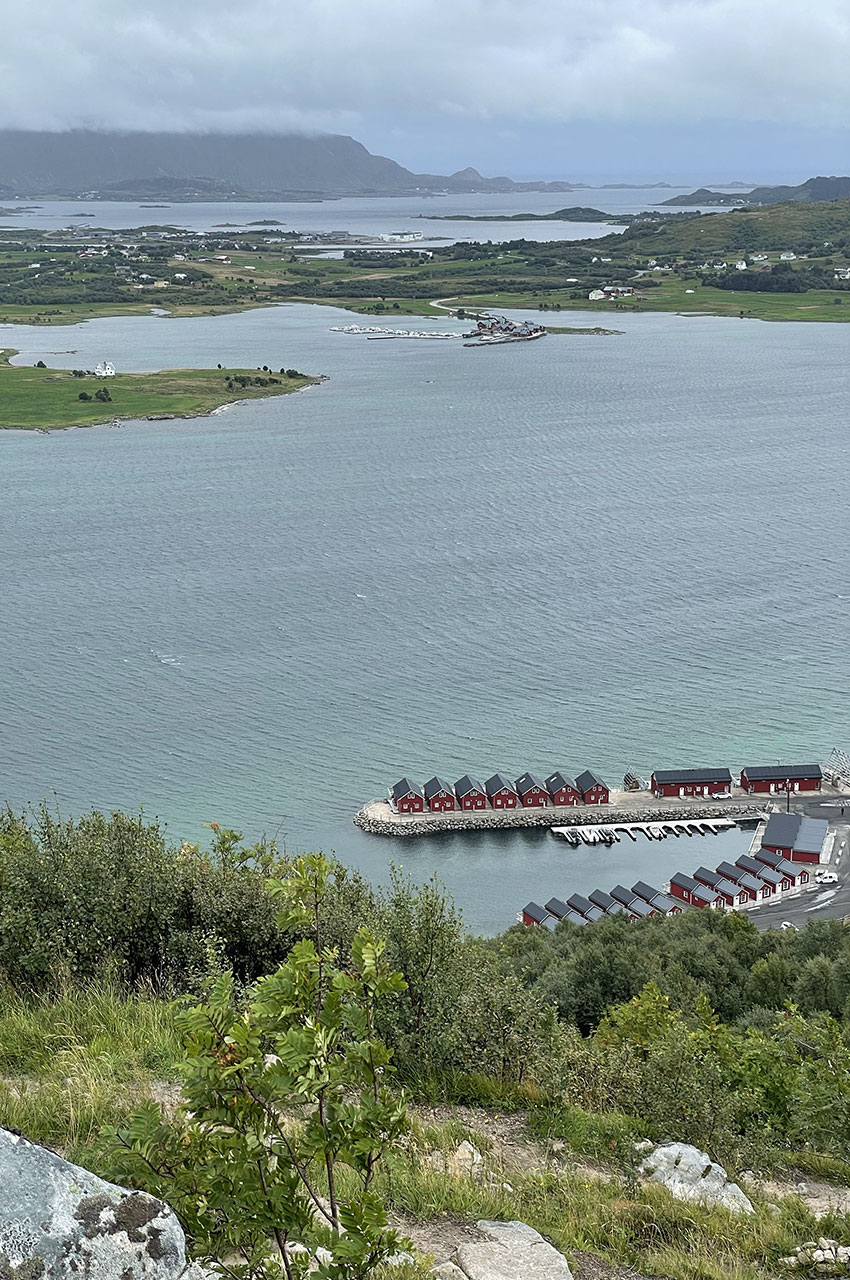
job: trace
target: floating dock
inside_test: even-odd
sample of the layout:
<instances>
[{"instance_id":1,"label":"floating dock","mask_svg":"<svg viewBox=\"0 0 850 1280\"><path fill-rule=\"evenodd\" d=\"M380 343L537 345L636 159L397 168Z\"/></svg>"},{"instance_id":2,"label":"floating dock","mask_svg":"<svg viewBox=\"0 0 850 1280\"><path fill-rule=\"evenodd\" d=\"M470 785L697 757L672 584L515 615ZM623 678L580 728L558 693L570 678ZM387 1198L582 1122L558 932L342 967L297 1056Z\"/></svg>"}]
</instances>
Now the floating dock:
<instances>
[{"instance_id":1,"label":"floating dock","mask_svg":"<svg viewBox=\"0 0 850 1280\"><path fill-rule=\"evenodd\" d=\"M733 828L738 824L729 817L700 817L637 822L614 822L584 825L552 826L552 833L565 839L575 847L581 844L593 845L601 843L610 845L619 842L623 835L635 841L640 833L650 840L664 839L671 835L675 837L714 834ZM752 813L753 820L758 815Z\"/></svg>"}]
</instances>

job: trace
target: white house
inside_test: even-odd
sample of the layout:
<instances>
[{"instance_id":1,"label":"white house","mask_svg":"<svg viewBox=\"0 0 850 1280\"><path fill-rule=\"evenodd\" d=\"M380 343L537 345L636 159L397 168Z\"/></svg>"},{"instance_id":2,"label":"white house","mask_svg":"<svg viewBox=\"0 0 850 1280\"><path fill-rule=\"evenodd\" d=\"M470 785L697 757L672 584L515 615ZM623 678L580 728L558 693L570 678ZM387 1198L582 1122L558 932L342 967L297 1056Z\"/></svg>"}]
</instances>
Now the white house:
<instances>
[{"instance_id":1,"label":"white house","mask_svg":"<svg viewBox=\"0 0 850 1280\"><path fill-rule=\"evenodd\" d=\"M747 263L743 258L735 263L735 269L740 271L745 270L749 267Z\"/></svg>"},{"instance_id":2,"label":"white house","mask_svg":"<svg viewBox=\"0 0 850 1280\"><path fill-rule=\"evenodd\" d=\"M97 365L94 372L97 377L110 377L115 376L115 368L110 362L104 361Z\"/></svg>"},{"instance_id":3,"label":"white house","mask_svg":"<svg viewBox=\"0 0 850 1280\"><path fill-rule=\"evenodd\" d=\"M796 260L796 254L792 251L785 251L780 253L780 261L791 261Z\"/></svg>"},{"instance_id":4,"label":"white house","mask_svg":"<svg viewBox=\"0 0 850 1280\"><path fill-rule=\"evenodd\" d=\"M592 301L605 300L606 294L600 289L594 289L589 292L588 299Z\"/></svg>"}]
</instances>

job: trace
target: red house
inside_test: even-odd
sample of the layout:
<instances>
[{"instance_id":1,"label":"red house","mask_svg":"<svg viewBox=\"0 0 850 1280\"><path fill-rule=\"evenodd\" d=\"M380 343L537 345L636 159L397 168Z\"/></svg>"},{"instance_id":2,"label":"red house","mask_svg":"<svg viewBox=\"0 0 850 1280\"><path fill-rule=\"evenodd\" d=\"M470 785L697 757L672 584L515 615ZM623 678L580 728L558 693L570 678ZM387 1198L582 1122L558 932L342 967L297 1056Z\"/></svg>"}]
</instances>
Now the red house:
<instances>
[{"instance_id":1,"label":"red house","mask_svg":"<svg viewBox=\"0 0 850 1280\"><path fill-rule=\"evenodd\" d=\"M672 896L693 906L700 908L709 907L715 909L722 909L725 901L710 888L700 883L694 878L682 873L676 873L670 880L670 892Z\"/></svg>"},{"instance_id":2,"label":"red house","mask_svg":"<svg viewBox=\"0 0 850 1280\"><path fill-rule=\"evenodd\" d=\"M559 771L555 771L544 781L554 806L575 806L582 804L582 796L576 781Z\"/></svg>"},{"instance_id":3,"label":"red house","mask_svg":"<svg viewBox=\"0 0 850 1280\"><path fill-rule=\"evenodd\" d=\"M398 781L392 788L390 793L391 801L391 807L400 814L423 813L425 806L425 802L423 790L419 785L411 782L405 777Z\"/></svg>"},{"instance_id":4,"label":"red house","mask_svg":"<svg viewBox=\"0 0 850 1280\"><path fill-rule=\"evenodd\" d=\"M486 793L480 783L473 779L469 775L465 775L455 784L455 794L461 810L477 810L486 809L487 805Z\"/></svg>"},{"instance_id":5,"label":"red house","mask_svg":"<svg viewBox=\"0 0 850 1280\"><path fill-rule=\"evenodd\" d=\"M521 915L522 923L528 926L543 923L549 914L545 909L535 902L531 900L522 910Z\"/></svg>"},{"instance_id":6,"label":"red house","mask_svg":"<svg viewBox=\"0 0 850 1280\"><path fill-rule=\"evenodd\" d=\"M711 871L705 867L701 867L694 872L694 879L706 887L714 891L723 901L723 905L728 908L744 905L751 900L749 892L740 889L737 882L729 880L719 873Z\"/></svg>"},{"instance_id":7,"label":"red house","mask_svg":"<svg viewBox=\"0 0 850 1280\"><path fill-rule=\"evenodd\" d=\"M516 780L515 788L523 807L543 807L549 805L549 795L546 785L533 774L527 772Z\"/></svg>"},{"instance_id":8,"label":"red house","mask_svg":"<svg viewBox=\"0 0 850 1280\"><path fill-rule=\"evenodd\" d=\"M780 873L783 877L782 884L783 891L807 884L811 881L809 873L805 868L805 864L790 862L778 853L762 847L754 851L754 857L758 861Z\"/></svg>"},{"instance_id":9,"label":"red house","mask_svg":"<svg viewBox=\"0 0 850 1280\"><path fill-rule=\"evenodd\" d=\"M760 883L759 898L765 900L780 894L781 890L782 877L771 868L748 855L741 855L736 861L736 866L749 873Z\"/></svg>"},{"instance_id":10,"label":"red house","mask_svg":"<svg viewBox=\"0 0 850 1280\"><path fill-rule=\"evenodd\" d=\"M519 799L517 791L513 786L503 775L496 773L485 782L485 787L492 809L511 809L517 806Z\"/></svg>"},{"instance_id":11,"label":"red house","mask_svg":"<svg viewBox=\"0 0 850 1280\"><path fill-rule=\"evenodd\" d=\"M456 800L453 788L444 780L435 775L424 784L424 796L428 809L433 812L440 812L453 811L456 807Z\"/></svg>"},{"instance_id":12,"label":"red house","mask_svg":"<svg viewBox=\"0 0 850 1280\"><path fill-rule=\"evenodd\" d=\"M768 820L761 842L763 848L780 854L791 862L819 862L822 854L828 831L828 821L824 819L814 819L797 814L785 813L773 813Z\"/></svg>"},{"instance_id":13,"label":"red house","mask_svg":"<svg viewBox=\"0 0 850 1280\"><path fill-rule=\"evenodd\" d=\"M798 766L778 765L761 767L747 767L741 770L741 788L750 794L755 793L773 794L777 793L821 790L823 777L820 765L806 765Z\"/></svg>"},{"instance_id":14,"label":"red house","mask_svg":"<svg viewBox=\"0 0 850 1280\"><path fill-rule=\"evenodd\" d=\"M658 770L651 775L651 789L657 797L681 797L729 794L732 784L731 772L726 768L698 768L694 769Z\"/></svg>"},{"instance_id":15,"label":"red house","mask_svg":"<svg viewBox=\"0 0 850 1280\"><path fill-rule=\"evenodd\" d=\"M585 805L600 804L607 804L609 800L609 788L597 774L588 769L576 777L576 785L582 796L582 800Z\"/></svg>"}]
</instances>

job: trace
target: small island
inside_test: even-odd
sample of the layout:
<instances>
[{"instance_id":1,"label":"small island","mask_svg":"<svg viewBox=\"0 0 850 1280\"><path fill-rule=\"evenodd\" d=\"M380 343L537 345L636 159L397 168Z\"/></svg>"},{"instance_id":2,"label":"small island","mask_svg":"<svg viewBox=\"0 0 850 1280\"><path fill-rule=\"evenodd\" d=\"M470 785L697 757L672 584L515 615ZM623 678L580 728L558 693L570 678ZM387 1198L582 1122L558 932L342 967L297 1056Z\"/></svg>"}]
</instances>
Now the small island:
<instances>
[{"instance_id":1,"label":"small island","mask_svg":"<svg viewBox=\"0 0 850 1280\"><path fill-rule=\"evenodd\" d=\"M288 394L324 380L320 377L309 376L292 369L273 370L267 367L251 370L232 368L170 370L150 373L120 373L46 368L41 362L35 366L12 366L8 361L17 351L0 351L0 401L3 407L0 429L48 430L97 425L138 418L153 420L202 416L233 402Z\"/></svg>"}]
</instances>

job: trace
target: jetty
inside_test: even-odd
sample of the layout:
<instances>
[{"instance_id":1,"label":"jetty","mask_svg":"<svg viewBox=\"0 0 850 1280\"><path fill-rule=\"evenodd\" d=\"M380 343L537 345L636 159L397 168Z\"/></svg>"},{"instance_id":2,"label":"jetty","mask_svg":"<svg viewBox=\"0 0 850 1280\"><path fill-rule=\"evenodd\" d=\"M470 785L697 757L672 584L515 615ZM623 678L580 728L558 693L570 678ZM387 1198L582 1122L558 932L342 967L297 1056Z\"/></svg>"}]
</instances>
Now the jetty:
<instances>
[{"instance_id":1,"label":"jetty","mask_svg":"<svg viewBox=\"0 0 850 1280\"><path fill-rule=\"evenodd\" d=\"M393 837L413 837L449 832L511 830L531 828L550 828L561 838L569 831L609 829L609 841L615 843L611 828L629 838L629 833L654 829L671 834L675 827L680 837L698 835L700 824L708 832L706 824L726 820L723 829L741 822L759 822L764 812L760 804L748 803L745 797L698 798L660 805L645 793L612 792L610 804L601 813L598 805L527 807L500 809L452 810L444 812L401 813L394 811L388 801L376 799L363 806L354 816L353 821L365 833Z\"/></svg>"}]
</instances>

